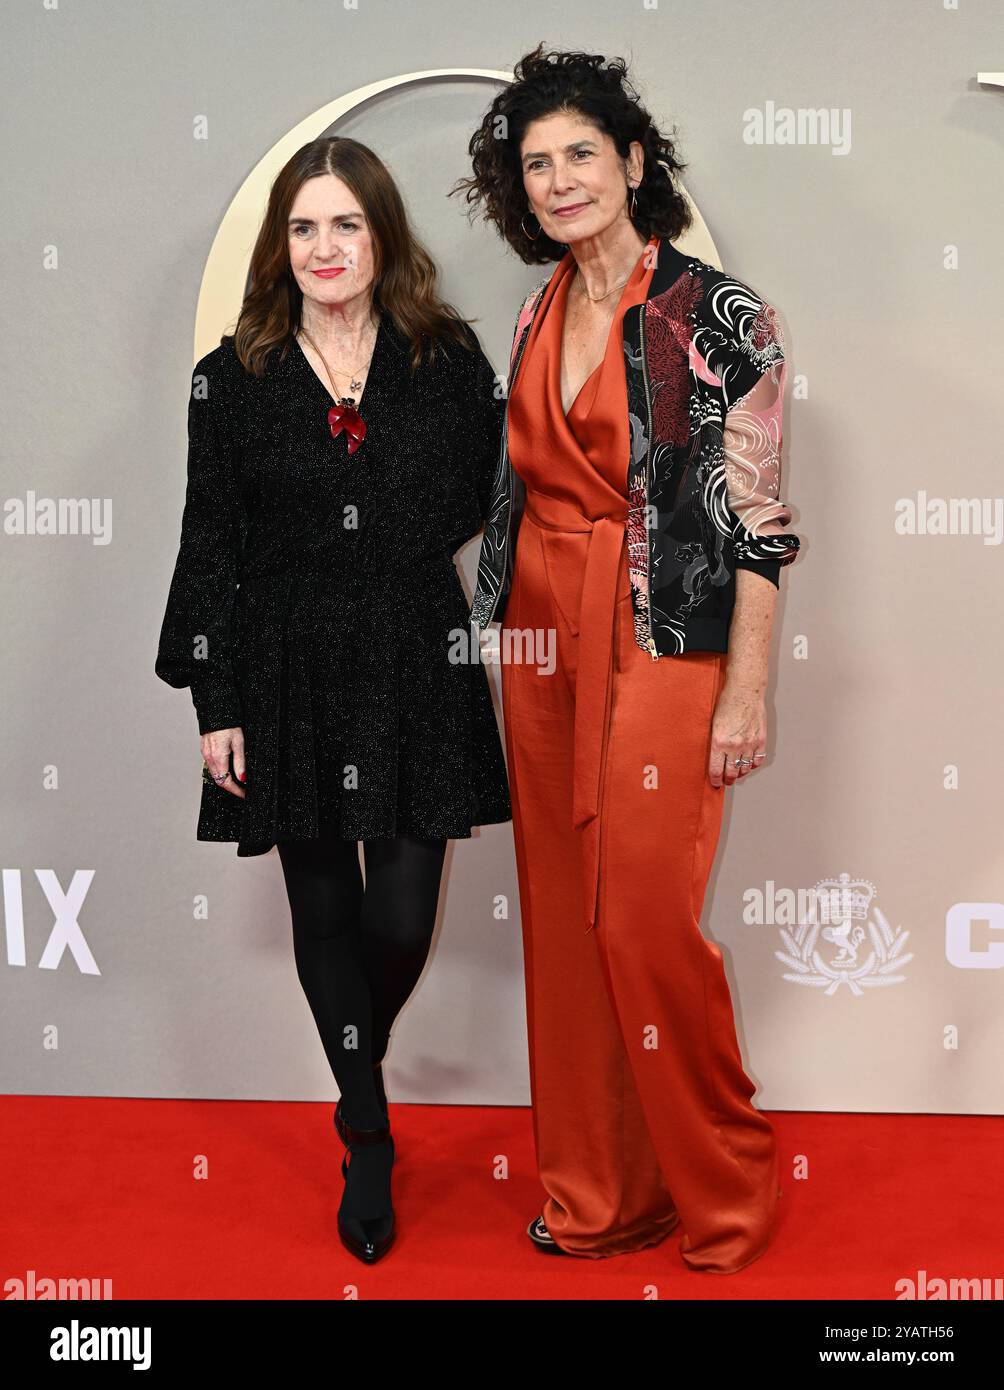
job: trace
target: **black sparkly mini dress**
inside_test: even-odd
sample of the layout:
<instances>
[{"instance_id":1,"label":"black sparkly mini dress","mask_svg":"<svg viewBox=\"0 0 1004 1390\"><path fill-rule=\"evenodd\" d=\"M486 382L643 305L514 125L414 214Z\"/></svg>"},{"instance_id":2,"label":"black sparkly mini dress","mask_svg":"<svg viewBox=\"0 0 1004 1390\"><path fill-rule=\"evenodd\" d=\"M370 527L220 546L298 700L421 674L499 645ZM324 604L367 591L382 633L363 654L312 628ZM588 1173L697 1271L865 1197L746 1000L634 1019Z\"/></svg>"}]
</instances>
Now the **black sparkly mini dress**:
<instances>
[{"instance_id":1,"label":"black sparkly mini dress","mask_svg":"<svg viewBox=\"0 0 1004 1390\"><path fill-rule=\"evenodd\" d=\"M331 833L349 840L400 836L463 838L477 825L508 821L511 813L503 750L486 672L470 642L469 604L452 557L482 527L499 457L504 408L491 365L471 332L471 349L444 338L433 360L410 372L411 344L383 310L360 406L366 436L350 455L345 431L333 437L328 414L335 401L293 337L272 355L260 378L244 370L228 337L194 367L189 415L188 481L178 554L158 646L155 673L173 687L190 686L200 733L234 726L243 729L247 769L243 801L203 777L197 832L200 840L237 841L237 855L263 854L278 842Z\"/></svg>"}]
</instances>

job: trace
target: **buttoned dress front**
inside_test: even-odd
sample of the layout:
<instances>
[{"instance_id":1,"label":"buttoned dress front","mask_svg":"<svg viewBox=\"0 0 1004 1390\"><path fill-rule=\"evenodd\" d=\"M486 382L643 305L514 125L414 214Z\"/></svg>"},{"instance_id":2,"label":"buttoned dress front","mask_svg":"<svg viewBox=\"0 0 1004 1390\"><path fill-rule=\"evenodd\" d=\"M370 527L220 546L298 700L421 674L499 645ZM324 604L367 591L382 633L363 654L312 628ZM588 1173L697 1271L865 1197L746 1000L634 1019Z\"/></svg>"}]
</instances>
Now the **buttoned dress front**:
<instances>
[{"instance_id":1,"label":"buttoned dress front","mask_svg":"<svg viewBox=\"0 0 1004 1390\"><path fill-rule=\"evenodd\" d=\"M705 889L718 842L725 789L708 778L712 714L725 676L725 654L696 650L654 661L635 639L628 561L644 555L645 535L630 534L627 490L628 416L621 325L625 309L646 299L652 264L643 253L622 292L602 361L564 415L560 379L562 323L575 264L569 251L547 285L510 392L508 426L511 461L527 490L503 626L503 705L522 920L534 1128L546 1227L563 1250L590 1258L625 1253L657 1242L682 1221L681 1256L694 1268L730 1273L763 1253L773 1227L778 1190L775 1140L769 1121L750 1103L755 1087L743 1069L721 952L699 929Z\"/></svg>"}]
</instances>

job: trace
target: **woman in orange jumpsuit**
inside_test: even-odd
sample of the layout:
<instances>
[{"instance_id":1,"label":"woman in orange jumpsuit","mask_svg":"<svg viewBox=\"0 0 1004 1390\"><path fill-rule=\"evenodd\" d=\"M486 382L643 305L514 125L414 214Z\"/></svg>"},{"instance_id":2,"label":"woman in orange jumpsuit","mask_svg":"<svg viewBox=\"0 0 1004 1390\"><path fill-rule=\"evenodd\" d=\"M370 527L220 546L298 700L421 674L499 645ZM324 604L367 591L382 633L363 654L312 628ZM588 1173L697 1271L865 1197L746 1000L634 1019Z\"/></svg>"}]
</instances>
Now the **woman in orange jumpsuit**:
<instances>
[{"instance_id":1,"label":"woman in orange jumpsuit","mask_svg":"<svg viewBox=\"0 0 1004 1390\"><path fill-rule=\"evenodd\" d=\"M750 1102L755 1088L743 1069L720 949L702 935L698 922L719 835L725 790L708 776L712 717L725 677L726 655L697 649L654 663L635 641L626 550L628 417L621 323L626 308L644 300L654 268L643 252L626 283L613 318L604 356L565 413L561 388L562 321L576 266L571 250L559 263L541 299L508 401L510 461L527 488L503 628L549 631L556 651L553 671L525 660L504 662L502 687L523 932L534 1125L540 1177L549 1195L531 1236L564 1252L593 1258L631 1252L658 1242L683 1219L682 1257L693 1268L730 1273L757 1258L770 1240L779 1192L774 1131Z\"/></svg>"}]
</instances>

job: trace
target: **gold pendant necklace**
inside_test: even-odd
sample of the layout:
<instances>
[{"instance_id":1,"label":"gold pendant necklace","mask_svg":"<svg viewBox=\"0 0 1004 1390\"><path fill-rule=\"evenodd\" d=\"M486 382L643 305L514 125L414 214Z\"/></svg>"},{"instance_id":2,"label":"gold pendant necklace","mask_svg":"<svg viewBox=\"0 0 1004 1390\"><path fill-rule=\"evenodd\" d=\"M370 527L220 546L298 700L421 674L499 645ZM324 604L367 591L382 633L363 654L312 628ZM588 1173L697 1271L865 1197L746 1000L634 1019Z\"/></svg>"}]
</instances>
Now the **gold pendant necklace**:
<instances>
[{"instance_id":1,"label":"gold pendant necklace","mask_svg":"<svg viewBox=\"0 0 1004 1390\"><path fill-rule=\"evenodd\" d=\"M342 397L334 381L330 367L324 355L304 327L301 326L300 331L321 359L330 382L334 396L343 403L350 405L354 404L354 397ZM349 388L352 392L361 390L364 382L360 379L355 379L353 373L339 373L345 375L349 375ZM358 367L352 371L359 371Z\"/></svg>"},{"instance_id":2,"label":"gold pendant necklace","mask_svg":"<svg viewBox=\"0 0 1004 1390\"><path fill-rule=\"evenodd\" d=\"M332 437L336 439L344 432L347 442L347 453L352 456L366 437L366 424L357 407L353 396L339 396L330 368L323 354L306 331L301 325L301 332L320 357L325 367L337 403L328 409L327 418ZM364 383L350 375L350 389L359 390Z\"/></svg>"}]
</instances>

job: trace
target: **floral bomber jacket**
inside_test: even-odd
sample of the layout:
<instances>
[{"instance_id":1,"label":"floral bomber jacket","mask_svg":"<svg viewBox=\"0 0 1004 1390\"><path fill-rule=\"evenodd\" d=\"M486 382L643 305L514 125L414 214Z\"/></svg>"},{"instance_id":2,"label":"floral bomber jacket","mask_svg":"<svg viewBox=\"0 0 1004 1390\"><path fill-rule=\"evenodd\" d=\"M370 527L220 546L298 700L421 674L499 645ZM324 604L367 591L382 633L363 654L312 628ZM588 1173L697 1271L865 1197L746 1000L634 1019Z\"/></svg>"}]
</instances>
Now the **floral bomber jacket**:
<instances>
[{"instance_id":1,"label":"floral bomber jacket","mask_svg":"<svg viewBox=\"0 0 1004 1390\"><path fill-rule=\"evenodd\" d=\"M655 659L692 650L727 651L737 568L751 568L778 586L780 568L794 561L801 542L787 527L792 513L780 499L782 412L787 363L782 332L774 308L745 283L677 249L667 238L654 238L646 251L658 255L645 302L628 308L622 322L630 433L630 456L625 462L629 570L636 642ZM503 618L512 578L517 536L526 492L508 457L507 411L480 554L470 621L480 629ZM539 302L550 276L528 294L517 320L510 360L509 387L513 382Z\"/></svg>"}]
</instances>

